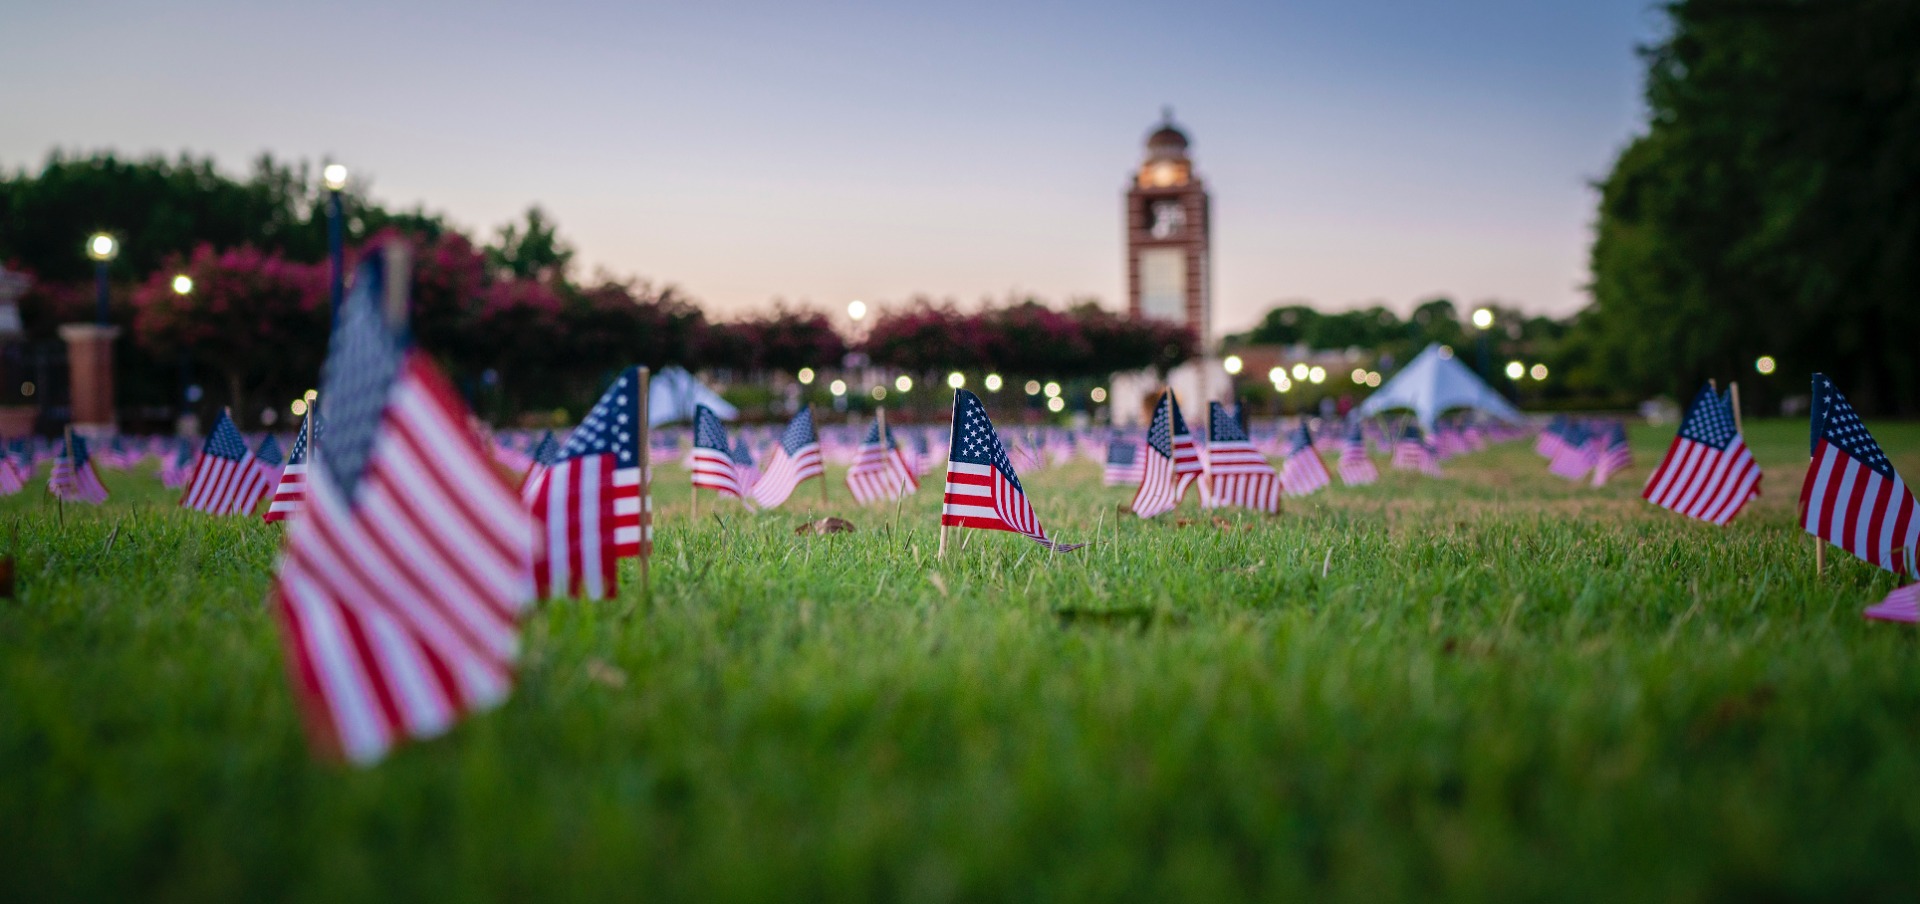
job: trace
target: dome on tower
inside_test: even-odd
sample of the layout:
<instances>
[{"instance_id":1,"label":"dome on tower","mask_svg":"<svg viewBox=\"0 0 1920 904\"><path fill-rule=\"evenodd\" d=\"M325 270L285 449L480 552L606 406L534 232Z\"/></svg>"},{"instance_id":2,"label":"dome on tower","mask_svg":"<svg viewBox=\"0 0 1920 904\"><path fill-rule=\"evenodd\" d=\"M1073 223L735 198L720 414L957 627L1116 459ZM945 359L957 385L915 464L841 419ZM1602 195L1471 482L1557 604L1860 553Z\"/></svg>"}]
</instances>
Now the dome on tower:
<instances>
[{"instance_id":1,"label":"dome on tower","mask_svg":"<svg viewBox=\"0 0 1920 904\"><path fill-rule=\"evenodd\" d=\"M1184 159L1187 155L1189 141L1185 133L1173 123L1171 107L1163 110L1163 119L1158 129L1149 135L1146 143L1149 160Z\"/></svg>"}]
</instances>

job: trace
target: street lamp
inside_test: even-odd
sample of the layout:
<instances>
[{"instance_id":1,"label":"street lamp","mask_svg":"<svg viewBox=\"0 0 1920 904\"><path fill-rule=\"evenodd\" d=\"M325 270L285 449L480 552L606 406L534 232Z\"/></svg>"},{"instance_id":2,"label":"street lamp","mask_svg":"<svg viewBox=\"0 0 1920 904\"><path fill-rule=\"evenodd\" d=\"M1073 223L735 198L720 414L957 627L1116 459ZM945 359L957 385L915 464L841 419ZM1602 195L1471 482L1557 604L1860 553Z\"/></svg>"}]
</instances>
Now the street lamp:
<instances>
[{"instance_id":1,"label":"street lamp","mask_svg":"<svg viewBox=\"0 0 1920 904\"><path fill-rule=\"evenodd\" d=\"M1228 375L1237 375L1241 373L1244 367L1244 361L1237 355L1228 355L1223 362L1223 368Z\"/></svg>"},{"instance_id":2,"label":"street lamp","mask_svg":"<svg viewBox=\"0 0 1920 904\"><path fill-rule=\"evenodd\" d=\"M87 256L95 262L96 278L96 320L99 325L106 326L110 323L109 306L109 265L117 256L119 250L117 240L110 234L103 232L92 234L86 245Z\"/></svg>"},{"instance_id":3,"label":"street lamp","mask_svg":"<svg viewBox=\"0 0 1920 904\"><path fill-rule=\"evenodd\" d=\"M1777 368L1777 364L1774 358L1769 355L1762 355L1755 361L1755 368L1757 372L1762 375L1770 375L1774 373Z\"/></svg>"},{"instance_id":4,"label":"street lamp","mask_svg":"<svg viewBox=\"0 0 1920 904\"><path fill-rule=\"evenodd\" d=\"M1520 360L1509 361L1505 368L1505 372L1508 379L1516 382L1524 378L1526 374L1526 367Z\"/></svg>"},{"instance_id":5,"label":"street lamp","mask_svg":"<svg viewBox=\"0 0 1920 904\"><path fill-rule=\"evenodd\" d=\"M986 389L990 392L998 392L1004 383L1001 376L996 373L989 373L984 379L983 383Z\"/></svg>"},{"instance_id":6,"label":"street lamp","mask_svg":"<svg viewBox=\"0 0 1920 904\"><path fill-rule=\"evenodd\" d=\"M322 182L328 193L328 205L327 209L330 273L330 298L332 315L337 320L344 293L344 216L342 194L348 180L348 170L343 164L331 163L322 168Z\"/></svg>"},{"instance_id":7,"label":"street lamp","mask_svg":"<svg viewBox=\"0 0 1920 904\"><path fill-rule=\"evenodd\" d=\"M1482 379L1490 376L1489 366L1488 331L1494 321L1494 313L1489 307L1480 307L1472 312L1471 321L1478 332L1477 346L1478 372Z\"/></svg>"},{"instance_id":8,"label":"street lamp","mask_svg":"<svg viewBox=\"0 0 1920 904\"><path fill-rule=\"evenodd\" d=\"M847 308L847 312L850 319L857 323L863 320L868 312L867 304L860 300L853 300L848 303Z\"/></svg>"},{"instance_id":9,"label":"street lamp","mask_svg":"<svg viewBox=\"0 0 1920 904\"><path fill-rule=\"evenodd\" d=\"M947 378L947 385L951 388L958 390L965 387L965 375L958 371L954 371L949 374Z\"/></svg>"},{"instance_id":10,"label":"street lamp","mask_svg":"<svg viewBox=\"0 0 1920 904\"><path fill-rule=\"evenodd\" d=\"M194 282L192 278L185 274L179 274L174 277L171 282L171 288L174 293L178 295L185 296L192 293L194 286Z\"/></svg>"},{"instance_id":11,"label":"street lamp","mask_svg":"<svg viewBox=\"0 0 1920 904\"><path fill-rule=\"evenodd\" d=\"M804 385L811 385L815 378L815 373L813 369L809 367L801 367L796 375L799 382Z\"/></svg>"}]
</instances>

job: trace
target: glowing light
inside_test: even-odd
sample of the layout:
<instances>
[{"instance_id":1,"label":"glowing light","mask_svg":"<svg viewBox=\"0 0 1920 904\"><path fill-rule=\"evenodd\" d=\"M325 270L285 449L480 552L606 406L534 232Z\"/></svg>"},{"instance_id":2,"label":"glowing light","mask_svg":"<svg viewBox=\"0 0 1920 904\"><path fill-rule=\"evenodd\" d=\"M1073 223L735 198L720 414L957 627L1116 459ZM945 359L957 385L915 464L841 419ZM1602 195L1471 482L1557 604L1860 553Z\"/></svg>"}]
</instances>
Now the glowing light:
<instances>
[{"instance_id":1,"label":"glowing light","mask_svg":"<svg viewBox=\"0 0 1920 904\"><path fill-rule=\"evenodd\" d=\"M1295 363L1291 369L1291 374L1294 380L1299 380L1306 379L1309 372L1309 366L1304 363Z\"/></svg>"},{"instance_id":2,"label":"glowing light","mask_svg":"<svg viewBox=\"0 0 1920 904\"><path fill-rule=\"evenodd\" d=\"M1060 397L1062 389L1059 383L1050 381L1044 385L1044 392L1047 397L1052 398Z\"/></svg>"},{"instance_id":3,"label":"glowing light","mask_svg":"<svg viewBox=\"0 0 1920 904\"><path fill-rule=\"evenodd\" d=\"M22 382L20 389L21 395L25 397L30 397L35 394L37 387L32 381Z\"/></svg>"},{"instance_id":4,"label":"glowing light","mask_svg":"<svg viewBox=\"0 0 1920 904\"><path fill-rule=\"evenodd\" d=\"M814 381L815 377L815 373L813 369L809 367L804 367L798 370L796 375L799 382L804 385L811 385Z\"/></svg>"},{"instance_id":5,"label":"glowing light","mask_svg":"<svg viewBox=\"0 0 1920 904\"><path fill-rule=\"evenodd\" d=\"M1032 380L1028 380L1024 387L1026 394L1031 395L1037 395L1040 391L1041 385L1038 381Z\"/></svg>"},{"instance_id":6,"label":"glowing light","mask_svg":"<svg viewBox=\"0 0 1920 904\"><path fill-rule=\"evenodd\" d=\"M1104 388L1096 387L1090 391L1090 398L1095 403L1104 403L1107 398L1107 392Z\"/></svg>"},{"instance_id":7,"label":"glowing light","mask_svg":"<svg viewBox=\"0 0 1920 904\"><path fill-rule=\"evenodd\" d=\"M903 374L896 378L894 385L897 390L902 393L910 392L914 384L911 377Z\"/></svg>"},{"instance_id":8,"label":"glowing light","mask_svg":"<svg viewBox=\"0 0 1920 904\"><path fill-rule=\"evenodd\" d=\"M1367 371L1362 368L1357 368L1351 372L1351 380L1356 384L1364 384L1366 379Z\"/></svg>"},{"instance_id":9,"label":"glowing light","mask_svg":"<svg viewBox=\"0 0 1920 904\"><path fill-rule=\"evenodd\" d=\"M829 386L831 394L837 397L844 396L847 390L847 385L844 380L835 379Z\"/></svg>"},{"instance_id":10,"label":"glowing light","mask_svg":"<svg viewBox=\"0 0 1920 904\"><path fill-rule=\"evenodd\" d=\"M296 417L304 416L308 409L308 402L304 399L294 399L289 407L292 414Z\"/></svg>"},{"instance_id":11,"label":"glowing light","mask_svg":"<svg viewBox=\"0 0 1920 904\"><path fill-rule=\"evenodd\" d=\"M1525 376L1526 370L1525 365L1521 362L1516 360L1508 362L1505 368L1506 376L1511 380L1520 380Z\"/></svg>"},{"instance_id":12,"label":"glowing light","mask_svg":"<svg viewBox=\"0 0 1920 904\"><path fill-rule=\"evenodd\" d=\"M990 392L998 392L1004 384L999 374L991 373L984 378L983 382L986 389Z\"/></svg>"},{"instance_id":13,"label":"glowing light","mask_svg":"<svg viewBox=\"0 0 1920 904\"><path fill-rule=\"evenodd\" d=\"M950 373L947 378L947 385L953 389L959 389L964 388L966 382L965 377L961 372L956 371Z\"/></svg>"},{"instance_id":14,"label":"glowing light","mask_svg":"<svg viewBox=\"0 0 1920 904\"><path fill-rule=\"evenodd\" d=\"M1777 368L1777 363L1772 356L1765 355L1758 357L1755 363L1755 368L1758 373L1762 375L1770 375L1774 373Z\"/></svg>"},{"instance_id":15,"label":"glowing light","mask_svg":"<svg viewBox=\"0 0 1920 904\"><path fill-rule=\"evenodd\" d=\"M1237 355L1228 355L1223 362L1223 367L1226 373L1230 375L1237 375L1242 372L1244 365L1243 360Z\"/></svg>"},{"instance_id":16,"label":"glowing light","mask_svg":"<svg viewBox=\"0 0 1920 904\"><path fill-rule=\"evenodd\" d=\"M1443 359L1450 359L1454 357L1454 352L1451 346L1444 345L1440 347L1439 356Z\"/></svg>"},{"instance_id":17,"label":"glowing light","mask_svg":"<svg viewBox=\"0 0 1920 904\"><path fill-rule=\"evenodd\" d=\"M1271 381L1277 384L1285 380L1287 373L1284 367L1276 366L1269 370L1268 376Z\"/></svg>"},{"instance_id":18,"label":"glowing light","mask_svg":"<svg viewBox=\"0 0 1920 904\"><path fill-rule=\"evenodd\" d=\"M88 256L93 260L102 262L111 261L117 256L118 244L114 237L105 233L95 233L88 240L86 247Z\"/></svg>"},{"instance_id":19,"label":"glowing light","mask_svg":"<svg viewBox=\"0 0 1920 904\"><path fill-rule=\"evenodd\" d=\"M322 183L329 191L341 191L345 186L348 179L348 169L343 165L336 163L326 165L322 172Z\"/></svg>"},{"instance_id":20,"label":"glowing light","mask_svg":"<svg viewBox=\"0 0 1920 904\"><path fill-rule=\"evenodd\" d=\"M1548 376L1549 372L1547 366L1543 364L1534 364L1530 370L1530 374L1533 379L1537 381L1544 381Z\"/></svg>"},{"instance_id":21,"label":"glowing light","mask_svg":"<svg viewBox=\"0 0 1920 904\"><path fill-rule=\"evenodd\" d=\"M311 402L317 399L317 389L310 388L303 393L303 397L306 401Z\"/></svg>"},{"instance_id":22,"label":"glowing light","mask_svg":"<svg viewBox=\"0 0 1920 904\"><path fill-rule=\"evenodd\" d=\"M1325 380L1326 372L1324 368L1319 366L1315 366L1310 369L1308 376L1309 381L1314 384L1320 384Z\"/></svg>"},{"instance_id":23,"label":"glowing light","mask_svg":"<svg viewBox=\"0 0 1920 904\"><path fill-rule=\"evenodd\" d=\"M1380 386L1382 381L1381 375L1377 372L1370 372L1367 376L1366 384L1371 388Z\"/></svg>"},{"instance_id":24,"label":"glowing light","mask_svg":"<svg viewBox=\"0 0 1920 904\"><path fill-rule=\"evenodd\" d=\"M858 321L863 320L868 311L867 305L862 300L852 300L847 306L847 313L851 320Z\"/></svg>"},{"instance_id":25,"label":"glowing light","mask_svg":"<svg viewBox=\"0 0 1920 904\"><path fill-rule=\"evenodd\" d=\"M1064 400L1058 397L1053 397L1048 399L1047 404L1049 411L1057 413L1062 411L1065 406Z\"/></svg>"},{"instance_id":26,"label":"glowing light","mask_svg":"<svg viewBox=\"0 0 1920 904\"><path fill-rule=\"evenodd\" d=\"M189 294L193 291L194 285L193 279L189 276L184 274L174 276L171 282L171 289L175 294L184 296Z\"/></svg>"},{"instance_id":27,"label":"glowing light","mask_svg":"<svg viewBox=\"0 0 1920 904\"><path fill-rule=\"evenodd\" d=\"M1475 310L1472 314L1472 322L1475 327L1482 330L1488 329L1493 324L1494 318L1494 313L1490 308L1482 307Z\"/></svg>"},{"instance_id":28,"label":"glowing light","mask_svg":"<svg viewBox=\"0 0 1920 904\"><path fill-rule=\"evenodd\" d=\"M886 387L882 385L876 385L870 389L869 395L876 401L884 400L887 395Z\"/></svg>"}]
</instances>

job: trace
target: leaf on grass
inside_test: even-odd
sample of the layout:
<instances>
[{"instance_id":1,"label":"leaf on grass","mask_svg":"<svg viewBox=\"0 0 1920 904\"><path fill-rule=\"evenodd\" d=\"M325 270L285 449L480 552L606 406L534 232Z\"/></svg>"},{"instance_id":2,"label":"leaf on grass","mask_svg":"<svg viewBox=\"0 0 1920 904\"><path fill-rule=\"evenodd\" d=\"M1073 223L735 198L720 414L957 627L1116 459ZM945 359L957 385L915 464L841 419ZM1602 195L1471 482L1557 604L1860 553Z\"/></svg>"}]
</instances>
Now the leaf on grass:
<instances>
[{"instance_id":1,"label":"leaf on grass","mask_svg":"<svg viewBox=\"0 0 1920 904\"><path fill-rule=\"evenodd\" d=\"M795 535L822 535L853 532L855 529L853 523L837 517L829 517L801 524L795 530Z\"/></svg>"}]
</instances>

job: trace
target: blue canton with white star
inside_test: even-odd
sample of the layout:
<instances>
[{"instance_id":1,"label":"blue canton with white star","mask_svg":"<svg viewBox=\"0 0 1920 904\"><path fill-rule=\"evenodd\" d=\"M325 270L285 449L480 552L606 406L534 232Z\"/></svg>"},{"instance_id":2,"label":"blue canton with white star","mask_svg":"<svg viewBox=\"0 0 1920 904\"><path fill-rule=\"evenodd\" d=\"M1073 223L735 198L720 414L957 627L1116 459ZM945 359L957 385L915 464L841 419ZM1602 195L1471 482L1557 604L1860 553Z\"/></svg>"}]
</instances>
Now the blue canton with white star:
<instances>
[{"instance_id":1,"label":"blue canton with white star","mask_svg":"<svg viewBox=\"0 0 1920 904\"><path fill-rule=\"evenodd\" d=\"M806 446L818 443L810 407L803 407L785 429L780 439L780 444L789 456L797 455Z\"/></svg>"},{"instance_id":2,"label":"blue canton with white star","mask_svg":"<svg viewBox=\"0 0 1920 904\"><path fill-rule=\"evenodd\" d=\"M1290 435L1287 454L1290 456L1312 448L1313 443L1310 431L1304 420Z\"/></svg>"},{"instance_id":3,"label":"blue canton with white star","mask_svg":"<svg viewBox=\"0 0 1920 904\"><path fill-rule=\"evenodd\" d=\"M978 465L991 465L1001 473L1016 490L1023 490L1009 458L979 398L968 390L956 389L953 432L949 456L951 460Z\"/></svg>"},{"instance_id":4,"label":"blue canton with white star","mask_svg":"<svg viewBox=\"0 0 1920 904\"><path fill-rule=\"evenodd\" d=\"M616 468L638 467L639 449L637 438L638 416L638 366L624 370L570 435L557 460L570 460L593 455L614 454Z\"/></svg>"},{"instance_id":5,"label":"blue canton with white star","mask_svg":"<svg viewBox=\"0 0 1920 904\"><path fill-rule=\"evenodd\" d=\"M308 426L297 433L287 461L289 465L305 464L308 448L307 432L310 428L312 415L309 414Z\"/></svg>"},{"instance_id":6,"label":"blue canton with white star","mask_svg":"<svg viewBox=\"0 0 1920 904\"><path fill-rule=\"evenodd\" d=\"M256 460L264 464L272 466L281 466L284 461L277 439L270 434L263 438L255 454Z\"/></svg>"},{"instance_id":7,"label":"blue canton with white star","mask_svg":"<svg viewBox=\"0 0 1920 904\"><path fill-rule=\"evenodd\" d=\"M1839 448L1866 467L1890 479L1896 476L1890 462L1848 401L1823 374L1816 374L1813 378L1812 430L1814 447L1822 439Z\"/></svg>"},{"instance_id":8,"label":"blue canton with white star","mask_svg":"<svg viewBox=\"0 0 1920 904\"><path fill-rule=\"evenodd\" d=\"M175 461L177 466L185 466L191 464L195 454L195 449L190 440L183 438L176 441L176 452Z\"/></svg>"},{"instance_id":9,"label":"blue canton with white star","mask_svg":"<svg viewBox=\"0 0 1920 904\"><path fill-rule=\"evenodd\" d=\"M744 435L737 440L730 454L731 460L737 465L748 467L753 467L754 461Z\"/></svg>"},{"instance_id":10,"label":"blue canton with white star","mask_svg":"<svg viewBox=\"0 0 1920 904\"><path fill-rule=\"evenodd\" d=\"M1365 436L1363 427L1361 423L1355 421L1350 430L1347 439L1348 445L1355 445L1364 448L1365 444Z\"/></svg>"},{"instance_id":11,"label":"blue canton with white star","mask_svg":"<svg viewBox=\"0 0 1920 904\"><path fill-rule=\"evenodd\" d=\"M386 294L385 257L375 253L362 262L340 311L322 373L322 398L327 399L329 428L320 465L347 500L353 500L371 455L391 389L403 360L400 339L386 322L380 308Z\"/></svg>"},{"instance_id":12,"label":"blue canton with white star","mask_svg":"<svg viewBox=\"0 0 1920 904\"><path fill-rule=\"evenodd\" d=\"M1236 417L1228 412L1224 405L1218 402L1211 402L1209 406L1209 437L1214 442L1242 442L1248 440L1247 433Z\"/></svg>"},{"instance_id":13,"label":"blue canton with white star","mask_svg":"<svg viewBox=\"0 0 1920 904\"><path fill-rule=\"evenodd\" d=\"M1702 387L1685 416L1678 431L1680 436L1691 441L1723 450L1730 446L1736 434L1733 417L1723 398L1708 387Z\"/></svg>"},{"instance_id":14,"label":"blue canton with white star","mask_svg":"<svg viewBox=\"0 0 1920 904\"><path fill-rule=\"evenodd\" d=\"M1147 445L1166 458L1173 458L1173 431L1171 427L1172 418L1177 417L1174 411L1171 393L1164 395L1156 408L1147 433Z\"/></svg>"},{"instance_id":15,"label":"blue canton with white star","mask_svg":"<svg viewBox=\"0 0 1920 904\"><path fill-rule=\"evenodd\" d=\"M877 419L871 424L867 434L863 441L863 445L877 445L881 443L879 424ZM887 432L885 447L890 450L898 447L894 440L893 432L890 428Z\"/></svg>"},{"instance_id":16,"label":"blue canton with white star","mask_svg":"<svg viewBox=\"0 0 1920 904\"><path fill-rule=\"evenodd\" d=\"M240 434L229 415L224 410L218 417L206 442L204 450L207 455L234 462L242 460L248 452L244 439Z\"/></svg>"},{"instance_id":17,"label":"blue canton with white star","mask_svg":"<svg viewBox=\"0 0 1920 904\"><path fill-rule=\"evenodd\" d=\"M1121 439L1115 439L1110 441L1106 459L1108 464L1127 466L1135 462L1138 450L1137 445L1133 442Z\"/></svg>"},{"instance_id":18,"label":"blue canton with white star","mask_svg":"<svg viewBox=\"0 0 1920 904\"><path fill-rule=\"evenodd\" d=\"M90 459L90 454L85 436L71 435L69 444L61 451L60 458L70 460L73 466L77 468L88 463Z\"/></svg>"},{"instance_id":19,"label":"blue canton with white star","mask_svg":"<svg viewBox=\"0 0 1920 904\"><path fill-rule=\"evenodd\" d=\"M551 467L558 459L560 447L551 430L545 432L528 453L531 460L541 466Z\"/></svg>"},{"instance_id":20,"label":"blue canton with white star","mask_svg":"<svg viewBox=\"0 0 1920 904\"><path fill-rule=\"evenodd\" d=\"M696 405L694 421L694 447L718 451L723 454L730 454L730 446L724 426L716 414L705 405Z\"/></svg>"}]
</instances>

